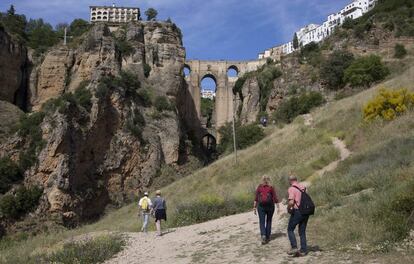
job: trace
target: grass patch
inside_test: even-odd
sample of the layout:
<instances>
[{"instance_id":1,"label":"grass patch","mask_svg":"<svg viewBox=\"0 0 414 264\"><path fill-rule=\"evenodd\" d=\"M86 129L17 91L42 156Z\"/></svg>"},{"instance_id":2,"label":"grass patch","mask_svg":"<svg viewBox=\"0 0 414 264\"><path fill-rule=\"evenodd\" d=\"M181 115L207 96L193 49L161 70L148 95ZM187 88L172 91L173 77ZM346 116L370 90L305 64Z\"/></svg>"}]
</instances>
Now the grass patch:
<instances>
[{"instance_id":1,"label":"grass patch","mask_svg":"<svg viewBox=\"0 0 414 264\"><path fill-rule=\"evenodd\" d=\"M104 261L109 259L122 250L126 243L123 237L119 235L112 235L110 236L104 236L100 237L90 240L82 242L74 242L66 243L63 247L63 249L56 252L50 255L45 257L46 262L69 264L74 263L83 263L88 264L103 263Z\"/></svg>"}]
</instances>

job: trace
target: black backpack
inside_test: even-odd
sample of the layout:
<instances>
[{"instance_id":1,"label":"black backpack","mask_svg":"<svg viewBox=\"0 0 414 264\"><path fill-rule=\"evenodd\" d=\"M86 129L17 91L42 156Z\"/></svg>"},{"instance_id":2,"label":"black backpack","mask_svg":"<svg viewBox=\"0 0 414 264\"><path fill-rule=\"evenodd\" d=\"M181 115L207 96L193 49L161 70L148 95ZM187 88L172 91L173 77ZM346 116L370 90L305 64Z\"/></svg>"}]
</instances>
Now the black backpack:
<instances>
[{"instance_id":1,"label":"black backpack","mask_svg":"<svg viewBox=\"0 0 414 264\"><path fill-rule=\"evenodd\" d=\"M307 194L306 189L303 191L299 188L297 186L293 186L301 192L301 200L299 208L299 212L303 215L313 215L315 211L315 207L314 203L311 198L309 194Z\"/></svg>"}]
</instances>

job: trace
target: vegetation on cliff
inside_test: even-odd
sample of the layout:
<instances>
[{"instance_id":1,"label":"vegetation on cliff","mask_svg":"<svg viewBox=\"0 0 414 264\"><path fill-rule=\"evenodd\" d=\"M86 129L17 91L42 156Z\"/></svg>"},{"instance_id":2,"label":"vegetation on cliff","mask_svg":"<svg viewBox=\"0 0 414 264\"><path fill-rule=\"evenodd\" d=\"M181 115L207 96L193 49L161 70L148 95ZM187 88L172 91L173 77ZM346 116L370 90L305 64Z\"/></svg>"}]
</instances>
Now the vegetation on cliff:
<instances>
[{"instance_id":1,"label":"vegetation on cliff","mask_svg":"<svg viewBox=\"0 0 414 264\"><path fill-rule=\"evenodd\" d=\"M25 44L29 47L35 50L37 55L43 53L51 47L63 40L64 32L64 28L67 28L67 35L71 37L66 40L69 42L86 32L91 27L87 21L80 19L76 19L69 25L65 23L59 23L54 30L52 25L43 21L43 19L33 19L27 20L24 15L17 14L13 4L5 13L0 13L0 25L5 28L7 32L17 39L20 43Z\"/></svg>"}]
</instances>

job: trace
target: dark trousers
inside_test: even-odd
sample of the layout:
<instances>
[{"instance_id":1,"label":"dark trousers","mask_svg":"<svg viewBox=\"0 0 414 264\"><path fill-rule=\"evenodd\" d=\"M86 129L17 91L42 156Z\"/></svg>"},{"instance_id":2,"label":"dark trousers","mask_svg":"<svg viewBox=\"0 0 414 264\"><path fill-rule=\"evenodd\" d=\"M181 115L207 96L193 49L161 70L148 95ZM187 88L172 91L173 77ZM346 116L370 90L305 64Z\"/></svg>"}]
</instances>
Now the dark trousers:
<instances>
[{"instance_id":1,"label":"dark trousers","mask_svg":"<svg viewBox=\"0 0 414 264\"><path fill-rule=\"evenodd\" d=\"M257 209L259 217L260 231L262 237L266 237L266 239L270 239L272 223L272 218L276 207L272 206L264 207L259 205Z\"/></svg>"},{"instance_id":2,"label":"dark trousers","mask_svg":"<svg viewBox=\"0 0 414 264\"><path fill-rule=\"evenodd\" d=\"M299 233L301 245L301 252L307 252L306 230L307 225L309 217L309 215L303 215L296 209L295 208L293 212L291 215L288 225L288 235L290 242L292 248L297 248L297 243L294 231L297 225L299 225Z\"/></svg>"}]
</instances>

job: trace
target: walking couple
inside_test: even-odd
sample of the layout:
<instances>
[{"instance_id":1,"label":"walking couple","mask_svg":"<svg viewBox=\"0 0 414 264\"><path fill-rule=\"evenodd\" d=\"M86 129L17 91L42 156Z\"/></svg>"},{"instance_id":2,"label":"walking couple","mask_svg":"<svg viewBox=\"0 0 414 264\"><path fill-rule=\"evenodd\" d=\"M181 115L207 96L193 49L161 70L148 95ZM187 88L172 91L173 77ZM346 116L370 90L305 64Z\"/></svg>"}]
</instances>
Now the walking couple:
<instances>
[{"instance_id":1,"label":"walking couple","mask_svg":"<svg viewBox=\"0 0 414 264\"><path fill-rule=\"evenodd\" d=\"M306 188L299 183L297 177L293 175L288 177L290 186L288 190L288 211L291 215L289 221L287 230L291 248L291 250L287 254L295 256L302 256L306 255L308 251L306 237L306 229L309 217L314 211L314 206L310 197L306 192ZM271 238L272 219L275 211L275 203L278 208L278 214L282 214L282 212L278 197L274 188L270 183L270 177L266 176L262 176L262 183L257 187L254 204L254 213L259 215L260 232L261 234L262 244L267 244ZM300 246L300 251L298 248L294 231L298 225L299 226Z\"/></svg>"},{"instance_id":2,"label":"walking couple","mask_svg":"<svg viewBox=\"0 0 414 264\"><path fill-rule=\"evenodd\" d=\"M142 229L141 227L141 232L148 232L148 226L150 215L152 215L155 219L156 228L157 232L157 236L162 236L161 225L161 220L167 220L166 209L166 203L165 199L161 195L161 191L157 189L156 193L156 197L152 200L148 197L150 193L146 192L144 193L144 197L140 199L138 204L142 216L143 222Z\"/></svg>"}]
</instances>

